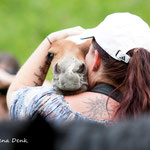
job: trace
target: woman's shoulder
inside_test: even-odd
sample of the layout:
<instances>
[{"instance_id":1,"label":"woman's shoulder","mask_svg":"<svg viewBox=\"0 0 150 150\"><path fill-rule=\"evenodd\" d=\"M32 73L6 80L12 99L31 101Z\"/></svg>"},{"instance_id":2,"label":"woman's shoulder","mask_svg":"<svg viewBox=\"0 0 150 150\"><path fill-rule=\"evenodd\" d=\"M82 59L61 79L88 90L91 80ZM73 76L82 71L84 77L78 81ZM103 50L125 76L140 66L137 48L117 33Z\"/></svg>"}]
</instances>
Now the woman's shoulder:
<instances>
[{"instance_id":1,"label":"woman's shoulder","mask_svg":"<svg viewBox=\"0 0 150 150\"><path fill-rule=\"evenodd\" d=\"M86 120L97 121L101 120L100 122L104 123L107 122L106 119L97 119L99 115L97 114L99 113L98 109L93 107L98 106L98 102L96 99L92 99L93 94L88 92L82 93L82 97L85 96L81 102L81 98L79 95L75 95L74 98L74 103L75 101L77 102L70 105L70 103L68 100L64 99L63 95L56 94L58 93L54 89L47 87L35 87L37 88L29 87L25 87L27 88L20 89L16 94L14 97L13 103L10 110L10 115L12 119L20 119L28 117L32 117L37 114L35 113L40 113L44 118L48 120L48 121L53 120L57 122L63 122L73 120ZM79 112L78 109L74 109L74 107L76 108L83 109ZM84 99L87 98L87 100Z\"/></svg>"},{"instance_id":2,"label":"woman's shoulder","mask_svg":"<svg viewBox=\"0 0 150 150\"><path fill-rule=\"evenodd\" d=\"M78 112L82 115L86 117L88 117L92 118L96 120L112 120L113 117L119 105L119 103L115 100L111 98L107 98L109 97L105 95L100 93L89 92L85 92L80 94L72 96L67 96L64 98L65 100L68 104L74 111Z\"/></svg>"}]
</instances>

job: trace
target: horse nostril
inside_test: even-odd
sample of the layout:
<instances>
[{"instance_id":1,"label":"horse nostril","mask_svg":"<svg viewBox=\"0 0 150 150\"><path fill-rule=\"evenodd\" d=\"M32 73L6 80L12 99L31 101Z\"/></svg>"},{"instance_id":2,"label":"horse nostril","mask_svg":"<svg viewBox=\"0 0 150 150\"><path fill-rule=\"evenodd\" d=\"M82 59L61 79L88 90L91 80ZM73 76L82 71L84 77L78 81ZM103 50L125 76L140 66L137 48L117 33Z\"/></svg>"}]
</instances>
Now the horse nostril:
<instances>
[{"instance_id":1,"label":"horse nostril","mask_svg":"<svg viewBox=\"0 0 150 150\"><path fill-rule=\"evenodd\" d=\"M83 63L79 66L79 70L78 68L77 73L84 73L86 69L86 67L84 63Z\"/></svg>"},{"instance_id":2,"label":"horse nostril","mask_svg":"<svg viewBox=\"0 0 150 150\"><path fill-rule=\"evenodd\" d=\"M57 62L56 65L54 67L54 72L60 74L58 73L62 73L61 72L60 68Z\"/></svg>"}]
</instances>

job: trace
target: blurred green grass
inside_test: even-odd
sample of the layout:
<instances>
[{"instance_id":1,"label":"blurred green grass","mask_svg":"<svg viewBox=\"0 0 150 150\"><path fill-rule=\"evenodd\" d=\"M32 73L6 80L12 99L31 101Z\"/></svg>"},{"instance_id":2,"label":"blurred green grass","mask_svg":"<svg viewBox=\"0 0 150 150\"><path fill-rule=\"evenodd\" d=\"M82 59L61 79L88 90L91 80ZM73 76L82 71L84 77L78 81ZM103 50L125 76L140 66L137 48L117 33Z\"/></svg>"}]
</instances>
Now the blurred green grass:
<instances>
[{"instance_id":1,"label":"blurred green grass","mask_svg":"<svg viewBox=\"0 0 150 150\"><path fill-rule=\"evenodd\" d=\"M23 64L35 49L40 43L49 33L62 29L79 25L85 28L89 28L94 27L100 23L104 19L106 15L116 12L130 12L140 16L150 25L150 0L60 0L1 0L0 3L0 51L5 51L9 52L16 57L21 65ZM52 78L50 73L49 79Z\"/></svg>"}]
</instances>

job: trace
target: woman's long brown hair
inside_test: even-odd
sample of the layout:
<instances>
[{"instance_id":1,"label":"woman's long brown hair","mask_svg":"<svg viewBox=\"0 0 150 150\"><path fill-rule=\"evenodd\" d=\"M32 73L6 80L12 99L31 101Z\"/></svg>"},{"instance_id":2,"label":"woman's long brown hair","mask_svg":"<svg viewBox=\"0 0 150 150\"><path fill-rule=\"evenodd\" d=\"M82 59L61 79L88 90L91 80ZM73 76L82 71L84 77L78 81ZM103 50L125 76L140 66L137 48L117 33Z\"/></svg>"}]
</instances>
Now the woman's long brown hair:
<instances>
[{"instance_id":1,"label":"woman's long brown hair","mask_svg":"<svg viewBox=\"0 0 150 150\"><path fill-rule=\"evenodd\" d=\"M130 50L127 54L131 57L129 62L128 64L114 59L109 55L99 46L95 40L93 40L93 45L95 49L97 49L100 55L104 69L104 75L112 81L117 85L119 89L122 89L122 94L120 98L120 105L116 112L115 118L120 119L124 119L128 117L133 117L135 118L141 114L144 113L150 112L150 53L146 50L143 48L137 48Z\"/></svg>"}]
</instances>

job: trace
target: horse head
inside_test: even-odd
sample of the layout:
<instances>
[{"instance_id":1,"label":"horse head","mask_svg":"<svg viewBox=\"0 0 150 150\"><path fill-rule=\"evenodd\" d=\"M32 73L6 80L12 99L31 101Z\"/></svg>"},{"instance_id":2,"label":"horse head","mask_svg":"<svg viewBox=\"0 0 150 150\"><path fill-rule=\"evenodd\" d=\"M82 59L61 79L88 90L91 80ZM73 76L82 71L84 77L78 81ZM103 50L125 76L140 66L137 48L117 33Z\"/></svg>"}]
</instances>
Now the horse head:
<instances>
[{"instance_id":1,"label":"horse head","mask_svg":"<svg viewBox=\"0 0 150 150\"><path fill-rule=\"evenodd\" d=\"M78 44L72 41L67 39L62 39L64 40L59 40L53 43L52 44L50 49L49 50L49 54L53 56L53 58L51 62L51 66L53 75L53 79L52 84L54 89L64 95L68 95L75 94L85 91L88 89L88 82L87 75L87 71L85 63L85 57L89 49L89 48L91 41L92 40L87 40L84 42L80 44Z\"/></svg>"}]
</instances>

